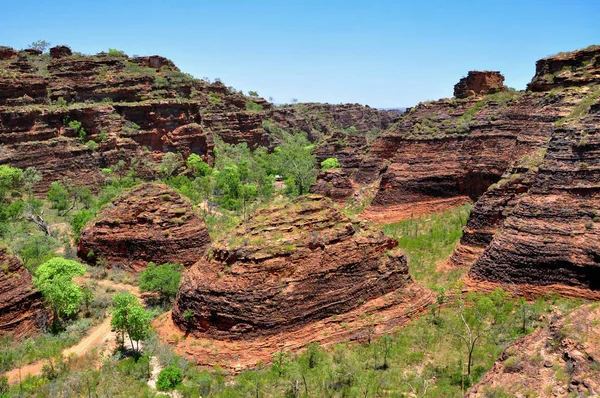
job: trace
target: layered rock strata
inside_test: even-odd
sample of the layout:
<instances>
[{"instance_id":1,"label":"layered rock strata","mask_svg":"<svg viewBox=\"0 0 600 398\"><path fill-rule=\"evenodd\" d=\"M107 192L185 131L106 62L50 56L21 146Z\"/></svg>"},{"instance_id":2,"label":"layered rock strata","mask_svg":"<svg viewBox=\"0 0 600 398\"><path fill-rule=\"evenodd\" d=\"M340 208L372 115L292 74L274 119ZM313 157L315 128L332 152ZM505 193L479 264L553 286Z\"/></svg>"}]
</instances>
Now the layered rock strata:
<instances>
[{"instance_id":1,"label":"layered rock strata","mask_svg":"<svg viewBox=\"0 0 600 398\"><path fill-rule=\"evenodd\" d=\"M158 264L171 262L189 266L199 260L205 253L207 247L210 243L210 237L203 221L195 212L188 201L163 183L146 183L136 187L118 197L113 203L100 211L96 218L83 228L79 241L78 254L82 259L92 263L106 263L109 267L124 269L133 272L143 270L149 261Z\"/></svg>"},{"instance_id":2,"label":"layered rock strata","mask_svg":"<svg viewBox=\"0 0 600 398\"><path fill-rule=\"evenodd\" d=\"M457 98L465 98L476 95L492 94L499 91L506 89L503 83L504 81L504 77L500 72L494 71L469 71L467 76L461 79L454 87L454 96Z\"/></svg>"},{"instance_id":3,"label":"layered rock strata","mask_svg":"<svg viewBox=\"0 0 600 398\"><path fill-rule=\"evenodd\" d=\"M44 307L41 294L33 287L31 274L23 265L18 258L10 254L7 249L0 247L0 335L5 335L10 334L18 337L34 335L40 328L46 325L47 321L47 314Z\"/></svg>"},{"instance_id":4,"label":"layered rock strata","mask_svg":"<svg viewBox=\"0 0 600 398\"><path fill-rule=\"evenodd\" d=\"M187 271L183 278L173 311L173 321L183 330L189 331L196 336L220 339L244 339L288 331L333 315L350 311L371 300L403 287L411 282L405 257L398 251L389 252L397 246L397 242L359 222L349 219L336 210L329 199L314 195L301 197L284 206L277 206L257 212L224 239L214 243L207 255Z\"/></svg>"},{"instance_id":5,"label":"layered rock strata","mask_svg":"<svg viewBox=\"0 0 600 398\"><path fill-rule=\"evenodd\" d=\"M268 127L274 125L289 132L306 131L312 141L316 141L354 126L364 145L365 134L385 129L397 115L358 105L300 104L277 108L262 98L246 96L219 82L210 83L181 72L170 60L159 56L130 57L117 52L83 55L71 51L67 46L56 46L47 55L37 51L18 51L8 47L0 47L0 163L23 168L34 166L41 172L44 178L36 188L40 194L45 193L52 181L70 178L74 184L98 187L103 181L100 169L110 167L123 160L129 170L143 163L143 173L152 178L156 173L156 167L164 152L179 152L186 156L194 152L212 164L215 136L230 144L247 143L252 149L258 146L275 147L279 137ZM343 143L336 149L345 148L351 160L340 159L345 166L357 168L359 160L351 155L356 143ZM335 157L334 148L327 146L319 151L319 158Z\"/></svg>"}]
</instances>

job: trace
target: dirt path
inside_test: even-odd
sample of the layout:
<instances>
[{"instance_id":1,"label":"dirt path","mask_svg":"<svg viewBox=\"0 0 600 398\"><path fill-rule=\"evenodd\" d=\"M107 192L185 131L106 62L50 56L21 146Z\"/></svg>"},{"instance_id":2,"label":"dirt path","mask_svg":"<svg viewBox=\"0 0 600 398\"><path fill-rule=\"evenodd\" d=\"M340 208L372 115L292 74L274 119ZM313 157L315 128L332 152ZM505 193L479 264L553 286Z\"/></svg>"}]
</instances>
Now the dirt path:
<instances>
[{"instance_id":1,"label":"dirt path","mask_svg":"<svg viewBox=\"0 0 600 398\"><path fill-rule=\"evenodd\" d=\"M89 352L93 349L102 346L111 346L116 340L116 336L111 330L111 317L109 316L98 325L90 329L87 335L75 345L62 351L62 357L80 356ZM43 366L49 362L46 358L10 371L4 374L8 379L9 384L16 383L30 375L37 375L42 374ZM137 287L113 282L109 280L99 280L97 285L114 288L116 291L125 290L140 298L140 294ZM78 278L76 282L88 281L91 279L85 278Z\"/></svg>"}]
</instances>

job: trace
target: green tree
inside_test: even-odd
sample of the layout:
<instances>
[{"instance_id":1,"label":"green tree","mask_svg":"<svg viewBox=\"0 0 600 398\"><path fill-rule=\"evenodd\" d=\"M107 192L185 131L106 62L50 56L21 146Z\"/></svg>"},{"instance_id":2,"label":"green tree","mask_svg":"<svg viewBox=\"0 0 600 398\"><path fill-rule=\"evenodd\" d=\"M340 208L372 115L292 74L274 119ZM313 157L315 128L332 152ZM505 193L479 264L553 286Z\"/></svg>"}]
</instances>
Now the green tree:
<instances>
[{"instance_id":1,"label":"green tree","mask_svg":"<svg viewBox=\"0 0 600 398\"><path fill-rule=\"evenodd\" d=\"M212 174L212 170L210 166L205 162L202 159L199 155L195 154L191 154L186 161L187 167L193 172L194 176L199 177L206 176Z\"/></svg>"},{"instance_id":2,"label":"green tree","mask_svg":"<svg viewBox=\"0 0 600 398\"><path fill-rule=\"evenodd\" d=\"M42 176L40 172L34 167L29 167L24 170L23 175L23 185L26 192L31 196L33 188L36 184L42 180Z\"/></svg>"},{"instance_id":3,"label":"green tree","mask_svg":"<svg viewBox=\"0 0 600 398\"><path fill-rule=\"evenodd\" d=\"M139 287L141 292L151 292L158 293L162 300L171 300L176 296L184 267L176 263L168 263L157 266L155 263L150 262L145 270L139 274Z\"/></svg>"},{"instance_id":4,"label":"green tree","mask_svg":"<svg viewBox=\"0 0 600 398\"><path fill-rule=\"evenodd\" d=\"M340 168L340 164L337 158L328 158L321 162L321 166L322 170L327 170L336 168Z\"/></svg>"},{"instance_id":5,"label":"green tree","mask_svg":"<svg viewBox=\"0 0 600 398\"><path fill-rule=\"evenodd\" d=\"M457 339L464 344L467 354L467 375L471 376L471 371L473 363L473 356L476 348L482 339L495 329L500 328L507 319L508 315L513 311L514 303L510 300L506 300L506 293L501 289L496 289L495 291L487 295L479 293L468 293L466 302L460 302L457 314L460 320L459 327L454 330L454 334Z\"/></svg>"},{"instance_id":6,"label":"green tree","mask_svg":"<svg viewBox=\"0 0 600 398\"><path fill-rule=\"evenodd\" d=\"M284 143L280 146L276 147L272 154L273 164L279 174L284 177L288 185L289 193L295 196L307 193L310 187L315 181L317 173L316 164L316 157L312 154L314 147L308 140L305 134L300 134L290 135L288 134L283 136Z\"/></svg>"},{"instance_id":7,"label":"green tree","mask_svg":"<svg viewBox=\"0 0 600 398\"><path fill-rule=\"evenodd\" d=\"M174 365L170 365L161 370L158 376L156 386L159 391L169 391L173 390L183 381L184 373L182 369Z\"/></svg>"},{"instance_id":8,"label":"green tree","mask_svg":"<svg viewBox=\"0 0 600 398\"><path fill-rule=\"evenodd\" d=\"M85 273L85 267L81 264L75 261L57 257L49 260L38 267L35 271L33 281L34 285L42 294L45 300L51 308L54 314L55 325L57 325L66 317L74 315L78 310L83 297L83 289L71 280L77 276L83 276Z\"/></svg>"},{"instance_id":9,"label":"green tree","mask_svg":"<svg viewBox=\"0 0 600 398\"><path fill-rule=\"evenodd\" d=\"M119 340L123 345L126 334L129 338L133 349L139 352L139 341L148 337L150 332L150 326L152 319L151 313L145 309L135 296L129 293L117 293L113 298L113 303L111 325L117 334Z\"/></svg>"},{"instance_id":10,"label":"green tree","mask_svg":"<svg viewBox=\"0 0 600 398\"><path fill-rule=\"evenodd\" d=\"M47 198L51 203L53 208L58 210L60 214L61 213L67 212L69 208L70 204L70 195L68 190L61 182L57 181L53 181L50 186L50 188L47 193Z\"/></svg>"},{"instance_id":11,"label":"green tree","mask_svg":"<svg viewBox=\"0 0 600 398\"><path fill-rule=\"evenodd\" d=\"M50 47L51 43L46 41L47 40L39 40L32 42L28 47L34 49L44 52Z\"/></svg>"},{"instance_id":12,"label":"green tree","mask_svg":"<svg viewBox=\"0 0 600 398\"><path fill-rule=\"evenodd\" d=\"M257 97L259 96L257 92L258 91L254 91L250 90L249 92L248 90L248 95L252 97Z\"/></svg>"}]
</instances>

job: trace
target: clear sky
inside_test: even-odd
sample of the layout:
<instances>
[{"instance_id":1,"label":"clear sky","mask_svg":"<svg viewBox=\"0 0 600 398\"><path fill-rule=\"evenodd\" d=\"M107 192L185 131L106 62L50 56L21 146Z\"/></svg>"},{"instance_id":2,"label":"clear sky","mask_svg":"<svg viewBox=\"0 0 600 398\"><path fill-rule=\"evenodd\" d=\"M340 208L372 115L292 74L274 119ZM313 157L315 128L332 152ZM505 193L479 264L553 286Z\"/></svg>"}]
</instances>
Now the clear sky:
<instances>
[{"instance_id":1,"label":"clear sky","mask_svg":"<svg viewBox=\"0 0 600 398\"><path fill-rule=\"evenodd\" d=\"M0 0L0 44L21 48L38 39L44 39L54 44L67 44L75 51L92 54L112 48L123 50L130 55L162 55L171 59L184 71L199 77L219 78L226 84L245 91L255 90L267 99L271 95L276 103L289 102L291 98L328 103L355 102L377 107L409 107L420 101L452 96L453 85L470 70L500 70L506 77L506 84L522 90L534 74L536 60L552 54L600 43L600 0L438 1L403 0L361 1L266 0L247 1L107 0L95 1L37 0Z\"/></svg>"}]
</instances>

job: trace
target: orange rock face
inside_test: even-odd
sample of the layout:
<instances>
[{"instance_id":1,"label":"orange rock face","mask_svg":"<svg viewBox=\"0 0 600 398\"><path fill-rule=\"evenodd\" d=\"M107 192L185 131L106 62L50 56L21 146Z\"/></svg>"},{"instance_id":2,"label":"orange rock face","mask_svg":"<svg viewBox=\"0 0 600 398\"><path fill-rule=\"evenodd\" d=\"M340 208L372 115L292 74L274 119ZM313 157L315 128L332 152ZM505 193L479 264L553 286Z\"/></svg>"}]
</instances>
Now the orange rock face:
<instances>
[{"instance_id":1,"label":"orange rock face","mask_svg":"<svg viewBox=\"0 0 600 398\"><path fill-rule=\"evenodd\" d=\"M184 275L173 311L173 321L183 330L189 331L197 337L203 336L219 339L238 339L269 335L298 328L327 317L356 309L364 303L405 286L411 282L405 257L399 251L390 252L398 243L384 235L344 216L334 208L331 200L318 196L301 197L286 205L262 210L253 215L234 232L224 239L213 244L208 254L188 270Z\"/></svg>"},{"instance_id":2,"label":"orange rock face","mask_svg":"<svg viewBox=\"0 0 600 398\"><path fill-rule=\"evenodd\" d=\"M203 256L210 241L210 237L203 221L195 213L190 203L166 185L147 183L134 188L123 194L98 214L97 218L83 229L79 241L78 254L82 259L95 263L101 260L106 261L109 266L137 272L145 268L148 262L159 264L170 262L176 262L189 267Z\"/></svg>"},{"instance_id":3,"label":"orange rock face","mask_svg":"<svg viewBox=\"0 0 600 398\"><path fill-rule=\"evenodd\" d=\"M466 98L475 95L480 95L491 94L506 89L503 83L504 81L504 77L500 72L494 71L469 71L468 75L460 80L454 87L454 96L457 98Z\"/></svg>"},{"instance_id":4,"label":"orange rock face","mask_svg":"<svg viewBox=\"0 0 600 398\"><path fill-rule=\"evenodd\" d=\"M32 276L17 258L9 254L6 249L0 248L0 335L11 334L15 336L28 336L36 333L40 327L45 326L48 316L43 305L41 294L34 289L32 282Z\"/></svg>"}]
</instances>

